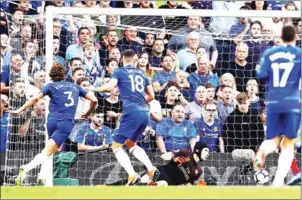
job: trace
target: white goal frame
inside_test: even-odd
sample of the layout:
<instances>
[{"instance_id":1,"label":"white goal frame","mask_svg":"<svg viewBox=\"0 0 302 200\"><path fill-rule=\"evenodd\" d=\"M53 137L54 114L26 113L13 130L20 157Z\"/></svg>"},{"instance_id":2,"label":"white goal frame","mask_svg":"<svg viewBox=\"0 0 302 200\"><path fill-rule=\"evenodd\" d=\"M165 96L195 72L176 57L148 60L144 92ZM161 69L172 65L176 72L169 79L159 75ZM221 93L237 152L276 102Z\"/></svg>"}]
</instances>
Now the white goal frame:
<instances>
[{"instance_id":1,"label":"white goal frame","mask_svg":"<svg viewBox=\"0 0 302 200\"><path fill-rule=\"evenodd\" d=\"M54 15L88 15L117 15L140 16L138 15L147 16L197 16L220 17L241 17L243 16L248 17L252 17L271 18L276 16L281 17L292 17L301 18L301 14L300 11L268 11L262 12L251 10L238 10L234 11L220 10L201 10L203 11L192 9L138 9L140 8L134 10L130 8L85 8L63 7L47 7L45 16L46 18L46 55L46 68L47 82L51 81L50 80L48 75L52 66L53 62L53 48L49 48L53 46L53 23ZM46 186L53 186L53 168L54 167L50 166L47 176L46 182ZM46 114L48 114L48 109L46 109ZM47 164L52 166L52 161L50 165L50 163Z\"/></svg>"}]
</instances>

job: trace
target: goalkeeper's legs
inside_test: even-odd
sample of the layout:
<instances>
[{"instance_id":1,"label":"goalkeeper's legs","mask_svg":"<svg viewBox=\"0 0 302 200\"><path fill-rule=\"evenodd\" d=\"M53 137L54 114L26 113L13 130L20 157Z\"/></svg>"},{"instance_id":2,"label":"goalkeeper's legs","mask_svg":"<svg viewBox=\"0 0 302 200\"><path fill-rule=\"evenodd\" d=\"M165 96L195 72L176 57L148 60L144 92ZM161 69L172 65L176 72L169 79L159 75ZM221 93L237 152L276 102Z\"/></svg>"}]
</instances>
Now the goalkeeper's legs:
<instances>
[{"instance_id":1,"label":"goalkeeper's legs","mask_svg":"<svg viewBox=\"0 0 302 200\"><path fill-rule=\"evenodd\" d=\"M21 166L19 170L19 173L15 181L16 183L16 185L21 185L23 181L26 177L27 172L28 172L38 166L45 162L45 161L51 157L51 155L57 151L58 147L56 143L53 139L49 139L51 140L48 140L46 145L42 152L36 155L33 160L26 165Z\"/></svg>"}]
</instances>

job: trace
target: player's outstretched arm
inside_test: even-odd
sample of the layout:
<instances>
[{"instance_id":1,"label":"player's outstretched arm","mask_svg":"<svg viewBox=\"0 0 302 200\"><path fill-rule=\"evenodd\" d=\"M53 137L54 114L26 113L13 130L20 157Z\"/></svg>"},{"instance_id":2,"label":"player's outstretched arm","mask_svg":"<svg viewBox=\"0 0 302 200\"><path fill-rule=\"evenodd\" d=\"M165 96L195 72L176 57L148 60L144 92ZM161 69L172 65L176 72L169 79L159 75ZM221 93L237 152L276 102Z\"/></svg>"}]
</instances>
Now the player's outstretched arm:
<instances>
[{"instance_id":1,"label":"player's outstretched arm","mask_svg":"<svg viewBox=\"0 0 302 200\"><path fill-rule=\"evenodd\" d=\"M146 94L145 97L145 101L148 103L154 99L155 95L152 85L148 85L145 89Z\"/></svg>"},{"instance_id":2,"label":"player's outstretched arm","mask_svg":"<svg viewBox=\"0 0 302 200\"><path fill-rule=\"evenodd\" d=\"M21 113L27 109L29 107L30 107L40 100L40 99L44 97L44 94L43 93L39 93L39 94L26 102L23 106L18 109L14 111L10 111L9 113L13 115L17 115Z\"/></svg>"},{"instance_id":3,"label":"player's outstretched arm","mask_svg":"<svg viewBox=\"0 0 302 200\"><path fill-rule=\"evenodd\" d=\"M92 89L92 91L97 92L109 92L116 86L118 82L117 79L113 78L111 78L111 80L107 83L104 85L103 86Z\"/></svg>"},{"instance_id":4,"label":"player's outstretched arm","mask_svg":"<svg viewBox=\"0 0 302 200\"><path fill-rule=\"evenodd\" d=\"M88 117L94 110L96 106L98 101L97 100L97 99L93 93L89 92L88 92L85 97L86 99L90 100L90 105L89 109L85 115L84 114L84 118L88 118Z\"/></svg>"}]
</instances>

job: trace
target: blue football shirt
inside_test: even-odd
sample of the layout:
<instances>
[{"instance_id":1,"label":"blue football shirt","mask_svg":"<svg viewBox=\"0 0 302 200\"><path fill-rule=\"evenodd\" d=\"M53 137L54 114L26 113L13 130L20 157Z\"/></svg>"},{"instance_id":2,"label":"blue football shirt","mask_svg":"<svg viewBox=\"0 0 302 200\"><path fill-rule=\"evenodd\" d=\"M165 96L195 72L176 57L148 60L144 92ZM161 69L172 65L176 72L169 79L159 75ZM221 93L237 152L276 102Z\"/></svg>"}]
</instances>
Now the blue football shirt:
<instances>
[{"instance_id":1,"label":"blue football shirt","mask_svg":"<svg viewBox=\"0 0 302 200\"><path fill-rule=\"evenodd\" d=\"M42 92L44 95L48 95L50 97L49 110L49 116L50 118L54 118L58 120L70 119L74 119L78 103L79 96L84 97L86 96L87 92L79 86L69 82L63 81L59 81L61 82L55 82L47 84L43 89L42 87Z\"/></svg>"},{"instance_id":2,"label":"blue football shirt","mask_svg":"<svg viewBox=\"0 0 302 200\"><path fill-rule=\"evenodd\" d=\"M268 108L270 107L277 112L300 112L301 108L300 102L299 83L301 76L301 49L289 45L284 46L279 46L268 49L264 52L262 57L260 61L260 66L257 70L257 76L260 78L268 78Z\"/></svg>"},{"instance_id":3,"label":"blue football shirt","mask_svg":"<svg viewBox=\"0 0 302 200\"><path fill-rule=\"evenodd\" d=\"M120 93L121 98L123 105L123 114L134 113L132 112L148 111L147 105L145 99L145 88L150 85L150 83L149 79L145 73L145 72L138 68L129 66L126 66L121 68L115 69L112 75L112 78L116 79L118 82L118 86Z\"/></svg>"},{"instance_id":4,"label":"blue football shirt","mask_svg":"<svg viewBox=\"0 0 302 200\"><path fill-rule=\"evenodd\" d=\"M83 143L87 145L94 146L99 146L105 144L112 144L111 130L109 127L105 126L104 126L99 130L97 132L92 129L91 129L90 125L83 125L78 132L76 137L75 141L79 143Z\"/></svg>"}]
</instances>

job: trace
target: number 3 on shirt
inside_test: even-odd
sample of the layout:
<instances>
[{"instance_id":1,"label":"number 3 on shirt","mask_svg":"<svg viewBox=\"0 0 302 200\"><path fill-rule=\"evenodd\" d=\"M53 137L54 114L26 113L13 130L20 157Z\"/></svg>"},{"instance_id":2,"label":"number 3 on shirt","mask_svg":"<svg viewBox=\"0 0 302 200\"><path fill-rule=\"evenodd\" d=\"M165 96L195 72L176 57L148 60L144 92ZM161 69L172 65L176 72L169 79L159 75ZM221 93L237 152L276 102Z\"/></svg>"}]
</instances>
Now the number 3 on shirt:
<instances>
[{"instance_id":1,"label":"number 3 on shirt","mask_svg":"<svg viewBox=\"0 0 302 200\"><path fill-rule=\"evenodd\" d=\"M70 107L74 105L74 100L72 96L72 92L71 91L65 92L63 93L67 95L67 99L69 102L70 103L65 103L65 105L64 103L65 107Z\"/></svg>"},{"instance_id":2,"label":"number 3 on shirt","mask_svg":"<svg viewBox=\"0 0 302 200\"><path fill-rule=\"evenodd\" d=\"M143 77L142 77L139 75L129 75L129 77L131 81L131 91L134 92L136 91L141 93L142 92L144 91L144 81Z\"/></svg>"},{"instance_id":3,"label":"number 3 on shirt","mask_svg":"<svg viewBox=\"0 0 302 200\"><path fill-rule=\"evenodd\" d=\"M273 86L276 87L285 87L291 71L293 69L294 65L294 63L272 63L271 67L273 70ZM280 81L280 69L284 69L283 75L282 76Z\"/></svg>"}]
</instances>

